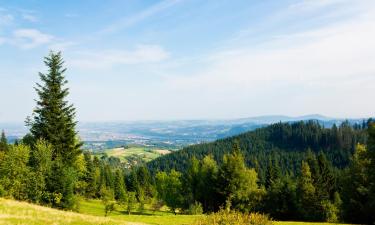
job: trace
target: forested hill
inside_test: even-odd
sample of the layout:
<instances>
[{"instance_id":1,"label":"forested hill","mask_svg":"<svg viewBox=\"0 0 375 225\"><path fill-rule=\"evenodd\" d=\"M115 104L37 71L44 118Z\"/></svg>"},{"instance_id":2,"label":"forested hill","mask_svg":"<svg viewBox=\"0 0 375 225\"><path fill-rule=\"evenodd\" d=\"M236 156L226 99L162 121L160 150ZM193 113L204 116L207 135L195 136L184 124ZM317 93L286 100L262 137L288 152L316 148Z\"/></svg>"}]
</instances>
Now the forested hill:
<instances>
[{"instance_id":1,"label":"forested hill","mask_svg":"<svg viewBox=\"0 0 375 225\"><path fill-rule=\"evenodd\" d=\"M303 121L292 123L278 123L239 135L209 143L200 144L187 147L179 151L159 158L149 163L148 166L151 171L175 169L179 171L183 171L187 168L189 160L193 157L200 159L209 154L211 154L217 162L221 162L224 154L230 152L235 141L238 141L241 149L249 166L257 169L261 180L264 179L266 169L271 163L280 167L283 172L295 172L300 166L302 161L311 152L316 153L323 152L331 163L335 166L341 168L347 165L357 143L365 143L366 139L366 133L363 129L367 127L367 123L351 125L347 122L342 123L339 127L335 125L330 128L325 128L316 121Z\"/></svg>"}]
</instances>

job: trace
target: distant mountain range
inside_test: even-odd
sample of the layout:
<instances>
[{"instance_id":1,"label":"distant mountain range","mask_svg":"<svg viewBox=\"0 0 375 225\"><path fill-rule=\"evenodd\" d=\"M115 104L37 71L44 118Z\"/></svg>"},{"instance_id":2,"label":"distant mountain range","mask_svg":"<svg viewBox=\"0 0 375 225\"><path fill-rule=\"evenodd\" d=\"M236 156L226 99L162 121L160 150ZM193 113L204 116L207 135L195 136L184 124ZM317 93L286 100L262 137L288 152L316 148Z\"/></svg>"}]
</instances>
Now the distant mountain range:
<instances>
[{"instance_id":1,"label":"distant mountain range","mask_svg":"<svg viewBox=\"0 0 375 225\"><path fill-rule=\"evenodd\" d=\"M274 123L313 120L319 121L324 127L330 127L334 124L339 124L346 120L352 123L360 123L368 118L343 119L339 118L332 118L317 114L309 115L296 117L292 117L281 115L274 115L253 117L227 120L186 120L164 121L144 121L122 122L83 122L78 124L78 128L81 139L87 143L87 148L97 148L94 146L102 146L101 148L109 147L102 143L111 143L110 147L127 144L148 145L155 145L174 149L178 149L184 146L205 142L208 142L235 135ZM26 134L27 128L23 124L11 123L0 123L0 131L2 128L10 139L14 139L19 138Z\"/></svg>"}]
</instances>

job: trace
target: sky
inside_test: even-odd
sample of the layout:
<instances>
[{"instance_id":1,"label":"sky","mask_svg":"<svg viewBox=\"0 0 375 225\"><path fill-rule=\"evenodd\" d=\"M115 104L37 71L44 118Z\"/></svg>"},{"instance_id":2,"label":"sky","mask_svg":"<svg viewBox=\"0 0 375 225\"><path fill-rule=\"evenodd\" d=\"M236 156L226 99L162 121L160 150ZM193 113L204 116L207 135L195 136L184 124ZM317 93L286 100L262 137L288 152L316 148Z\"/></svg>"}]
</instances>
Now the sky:
<instances>
[{"instance_id":1,"label":"sky","mask_svg":"<svg viewBox=\"0 0 375 225\"><path fill-rule=\"evenodd\" d=\"M34 88L39 78L37 73L47 71L42 59L52 50L62 52L67 70L66 76L70 90L69 100L77 109L77 120L82 121L173 120L184 119L223 119L240 118L263 115L291 115L322 114L327 116L345 118L375 116L375 0L218 0L212 1L190 0L107 0L68 0L64 1L18 0L10 1L0 0L0 122L23 122L35 106L36 95Z\"/></svg>"}]
</instances>

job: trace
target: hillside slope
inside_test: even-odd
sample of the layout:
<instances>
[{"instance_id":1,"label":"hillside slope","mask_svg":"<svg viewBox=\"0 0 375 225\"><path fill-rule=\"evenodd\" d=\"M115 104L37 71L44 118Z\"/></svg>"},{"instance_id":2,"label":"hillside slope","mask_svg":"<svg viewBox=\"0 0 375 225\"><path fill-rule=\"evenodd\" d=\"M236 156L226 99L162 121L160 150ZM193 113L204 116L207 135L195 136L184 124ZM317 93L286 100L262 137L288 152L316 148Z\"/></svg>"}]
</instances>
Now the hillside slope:
<instances>
[{"instance_id":1,"label":"hillside slope","mask_svg":"<svg viewBox=\"0 0 375 225\"><path fill-rule=\"evenodd\" d=\"M306 158L308 150L317 153L324 152L329 161L336 167L346 167L357 143L364 143L367 138L362 125L358 125L352 126L348 123L343 123L338 127L326 128L315 121L301 122L292 123L278 123L261 128L232 137L219 140L214 142L189 146L181 150L159 158L150 162L148 166L152 172L159 170L166 170L175 169L184 172L188 165L189 159L195 157L200 160L206 155L211 154L217 162L221 162L224 154L230 152L235 141L238 141L245 157L246 162L249 166L257 168L260 178L264 178L265 172L270 162L274 164L278 164L283 172L295 172L298 170L302 160Z\"/></svg>"},{"instance_id":2,"label":"hillside slope","mask_svg":"<svg viewBox=\"0 0 375 225\"><path fill-rule=\"evenodd\" d=\"M27 203L4 199L0 199L0 224L12 225L14 224L21 225L25 224L30 225L41 225L39 224L47 225L51 224L56 225L99 225L97 224L106 225L146 225L142 223L126 222L109 218L86 215L70 212L63 211L46 207L44 207Z\"/></svg>"}]
</instances>

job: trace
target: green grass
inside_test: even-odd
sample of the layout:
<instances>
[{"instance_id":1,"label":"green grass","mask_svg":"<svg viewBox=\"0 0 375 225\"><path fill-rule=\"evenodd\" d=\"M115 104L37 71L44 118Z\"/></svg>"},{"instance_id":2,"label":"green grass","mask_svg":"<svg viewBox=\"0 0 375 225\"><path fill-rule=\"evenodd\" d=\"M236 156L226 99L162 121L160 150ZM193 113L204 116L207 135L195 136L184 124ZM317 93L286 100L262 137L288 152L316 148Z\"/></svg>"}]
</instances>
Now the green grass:
<instances>
[{"instance_id":1,"label":"green grass","mask_svg":"<svg viewBox=\"0 0 375 225\"><path fill-rule=\"evenodd\" d=\"M181 215L175 215L172 213L165 207L160 210L155 212L151 210L149 205L145 205L145 209L141 212L135 206L135 209L130 216L123 208L117 205L116 210L110 213L108 217L113 219L126 221L131 222L138 222L153 225L187 225L192 223L197 220L201 216ZM82 200L80 204L80 213L97 216L104 216L104 207L100 200Z\"/></svg>"},{"instance_id":2,"label":"green grass","mask_svg":"<svg viewBox=\"0 0 375 225\"><path fill-rule=\"evenodd\" d=\"M174 215L165 208L155 213L146 206L146 209L141 213L136 210L132 211L132 215L127 215L125 211L120 207L119 207L107 217L104 217L104 208L100 200L82 200L80 206L80 213L69 212L36 205L18 201L2 199L0 197L0 225L37 225L41 224L46 225L112 225L188 225L193 223L203 216L179 215ZM291 222L274 222L275 225L333 225L328 223Z\"/></svg>"},{"instance_id":3,"label":"green grass","mask_svg":"<svg viewBox=\"0 0 375 225\"><path fill-rule=\"evenodd\" d=\"M95 216L86 215L54 209L49 208L18 201L2 199L0 197L0 224L3 225L60 225L94 225L98 224L103 225L140 225L143 223L135 223L127 222L123 220L117 220L112 218L108 218Z\"/></svg>"}]
</instances>

